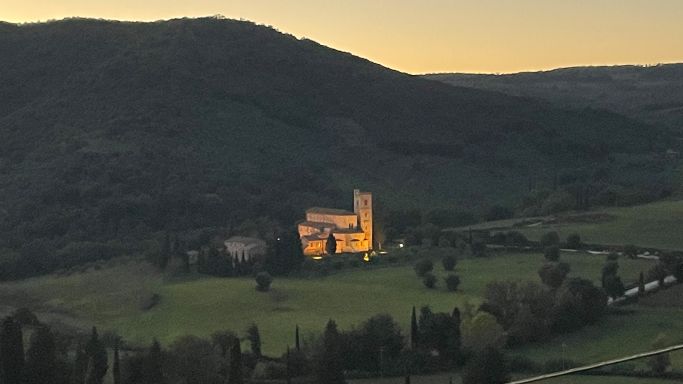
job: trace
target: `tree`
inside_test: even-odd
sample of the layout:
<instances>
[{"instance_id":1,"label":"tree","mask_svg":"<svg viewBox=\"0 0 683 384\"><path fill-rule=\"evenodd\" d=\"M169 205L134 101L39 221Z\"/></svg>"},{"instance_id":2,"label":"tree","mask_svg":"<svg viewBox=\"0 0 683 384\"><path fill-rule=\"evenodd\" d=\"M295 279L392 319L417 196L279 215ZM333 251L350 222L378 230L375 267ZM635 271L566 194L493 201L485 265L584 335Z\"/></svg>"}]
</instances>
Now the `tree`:
<instances>
[{"instance_id":1,"label":"tree","mask_svg":"<svg viewBox=\"0 0 683 384\"><path fill-rule=\"evenodd\" d=\"M606 279L609 276L616 276L618 272L619 266L617 262L615 261L608 261L603 267L601 273L602 275L601 280L603 288L605 287Z\"/></svg>"},{"instance_id":2,"label":"tree","mask_svg":"<svg viewBox=\"0 0 683 384\"><path fill-rule=\"evenodd\" d=\"M400 360L401 353L404 348L404 339L399 326L390 315L381 314L374 316L363 322L359 328L346 333L342 334L342 353L344 365L347 369L381 373L385 367L392 366Z\"/></svg>"},{"instance_id":3,"label":"tree","mask_svg":"<svg viewBox=\"0 0 683 384\"><path fill-rule=\"evenodd\" d=\"M261 340L259 330L256 324L252 323L247 329L246 334L247 332L247 339L249 340L252 352L255 356L258 359L262 357L261 346Z\"/></svg>"},{"instance_id":4,"label":"tree","mask_svg":"<svg viewBox=\"0 0 683 384\"><path fill-rule=\"evenodd\" d=\"M453 274L449 274L445 279L447 290L452 292L456 291L458 287L460 284L460 279L457 275Z\"/></svg>"},{"instance_id":5,"label":"tree","mask_svg":"<svg viewBox=\"0 0 683 384\"><path fill-rule=\"evenodd\" d=\"M89 360L85 351L80 343L77 347L71 377L71 384L84 384L86 380L86 375L88 368L88 364Z\"/></svg>"},{"instance_id":6,"label":"tree","mask_svg":"<svg viewBox=\"0 0 683 384\"><path fill-rule=\"evenodd\" d=\"M634 245L626 245L624 248L624 255L625 255L630 258L636 258L638 254L638 248Z\"/></svg>"},{"instance_id":7,"label":"tree","mask_svg":"<svg viewBox=\"0 0 683 384\"><path fill-rule=\"evenodd\" d=\"M426 258L421 258L423 259L418 260L415 265L414 268L416 273L418 277L424 277L426 273L430 272L433 270L434 266L432 261Z\"/></svg>"},{"instance_id":8,"label":"tree","mask_svg":"<svg viewBox=\"0 0 683 384\"><path fill-rule=\"evenodd\" d=\"M32 333L29 347L26 354L25 375L25 383L30 384L49 384L57 382L57 364L56 345L54 337L49 328L45 326L40 326Z\"/></svg>"},{"instance_id":9,"label":"tree","mask_svg":"<svg viewBox=\"0 0 683 384\"><path fill-rule=\"evenodd\" d=\"M244 379L242 371L242 360L241 347L239 339L235 339L232 346L230 353L229 373L228 380L228 384L244 384Z\"/></svg>"},{"instance_id":10,"label":"tree","mask_svg":"<svg viewBox=\"0 0 683 384\"><path fill-rule=\"evenodd\" d=\"M113 384L121 384L121 373L120 362L119 349L119 345L118 341L117 341L114 348L114 356L112 372Z\"/></svg>"},{"instance_id":11,"label":"tree","mask_svg":"<svg viewBox=\"0 0 683 384\"><path fill-rule=\"evenodd\" d=\"M566 244L568 248L573 249L581 249L582 245L582 243L581 238L579 234L573 233L575 234L570 234L566 239Z\"/></svg>"},{"instance_id":12,"label":"tree","mask_svg":"<svg viewBox=\"0 0 683 384\"><path fill-rule=\"evenodd\" d=\"M638 282L638 294L641 295L641 296L645 294L645 286L644 275L642 271L641 271L639 275Z\"/></svg>"},{"instance_id":13,"label":"tree","mask_svg":"<svg viewBox=\"0 0 683 384\"><path fill-rule=\"evenodd\" d=\"M590 280L578 278L569 278L558 291L555 296L555 300L551 312L551 317L550 322L554 331L559 332L565 332L577 329L584 325L594 323L605 313L607 305L607 297L604 291L594 286Z\"/></svg>"},{"instance_id":14,"label":"tree","mask_svg":"<svg viewBox=\"0 0 683 384\"><path fill-rule=\"evenodd\" d=\"M341 384L345 383L343 371L343 359L341 355L341 339L336 324L333 320L329 320L327 324L323 335L321 348L316 366L316 373L317 383L322 384Z\"/></svg>"},{"instance_id":15,"label":"tree","mask_svg":"<svg viewBox=\"0 0 683 384\"><path fill-rule=\"evenodd\" d=\"M86 384L102 384L108 368L108 362L106 349L99 339L98 333L96 327L93 327L90 339L86 345L85 352L88 359L88 373L86 377Z\"/></svg>"},{"instance_id":16,"label":"tree","mask_svg":"<svg viewBox=\"0 0 683 384\"><path fill-rule=\"evenodd\" d=\"M547 262L542 265L543 266L539 269L538 274L544 284L549 287L553 289L559 288L570 271L570 267L568 263Z\"/></svg>"},{"instance_id":17,"label":"tree","mask_svg":"<svg viewBox=\"0 0 683 384\"><path fill-rule=\"evenodd\" d=\"M550 246L545 248L544 251L544 255L545 259L549 261L554 262L558 261L560 257L560 250L558 246L554 245L555 246Z\"/></svg>"},{"instance_id":18,"label":"tree","mask_svg":"<svg viewBox=\"0 0 683 384\"><path fill-rule=\"evenodd\" d=\"M669 353L665 353L650 357L647 362L648 365L651 369L654 374L659 375L663 374L668 368L671 365ZM667 347L667 337L663 334L659 334L655 340L653 341L652 346L655 349L659 349Z\"/></svg>"},{"instance_id":19,"label":"tree","mask_svg":"<svg viewBox=\"0 0 683 384\"><path fill-rule=\"evenodd\" d=\"M414 352L417 348L418 346L418 336L419 332L417 320L416 315L416 309L414 305L412 309L411 320L411 329L410 338L411 348Z\"/></svg>"},{"instance_id":20,"label":"tree","mask_svg":"<svg viewBox=\"0 0 683 384\"><path fill-rule=\"evenodd\" d=\"M298 232L294 231L287 231L278 235L275 241L270 243L269 250L266 256L265 265L267 271L273 275L284 275L300 269L302 264L306 258L303 253L303 247Z\"/></svg>"},{"instance_id":21,"label":"tree","mask_svg":"<svg viewBox=\"0 0 683 384\"><path fill-rule=\"evenodd\" d=\"M540 242L541 246L544 248L552 246L558 246L560 242L560 238L557 232L551 231L553 232L548 232L542 235Z\"/></svg>"},{"instance_id":22,"label":"tree","mask_svg":"<svg viewBox=\"0 0 683 384\"><path fill-rule=\"evenodd\" d=\"M215 331L211 336L212 344L220 350L220 354L222 358L226 358L234 342L237 337L235 333L231 331Z\"/></svg>"},{"instance_id":23,"label":"tree","mask_svg":"<svg viewBox=\"0 0 683 384\"><path fill-rule=\"evenodd\" d=\"M615 275L609 275L605 277L603 282L605 291L612 299L616 299L624 295L625 289L624 285L619 276Z\"/></svg>"},{"instance_id":24,"label":"tree","mask_svg":"<svg viewBox=\"0 0 683 384\"><path fill-rule=\"evenodd\" d=\"M509 368L504 356L500 349L492 347L487 347L480 352L476 353L470 362L463 368L462 379L463 384L495 384L504 383L509 380Z\"/></svg>"},{"instance_id":25,"label":"tree","mask_svg":"<svg viewBox=\"0 0 683 384\"><path fill-rule=\"evenodd\" d=\"M295 349L298 353L299 352L301 351L300 340L300 330L298 325L297 323L295 330Z\"/></svg>"},{"instance_id":26,"label":"tree","mask_svg":"<svg viewBox=\"0 0 683 384\"><path fill-rule=\"evenodd\" d=\"M503 329L494 316L489 313L480 311L469 321L463 324L463 346L469 350L478 353L489 347L502 348L505 344L506 337Z\"/></svg>"},{"instance_id":27,"label":"tree","mask_svg":"<svg viewBox=\"0 0 683 384\"><path fill-rule=\"evenodd\" d=\"M160 343L155 338L150 348L144 361L143 375L146 383L153 384L162 384L165 382L163 372L163 356Z\"/></svg>"},{"instance_id":28,"label":"tree","mask_svg":"<svg viewBox=\"0 0 683 384\"><path fill-rule=\"evenodd\" d=\"M2 322L2 329L0 329L0 376L2 384L21 384L23 377L25 360L24 362L23 335L21 325L12 317L6 317Z\"/></svg>"},{"instance_id":29,"label":"tree","mask_svg":"<svg viewBox=\"0 0 683 384\"><path fill-rule=\"evenodd\" d=\"M664 288L664 283L665 279L668 274L667 270L663 263L659 262L648 271L648 280L655 280L659 282L659 289Z\"/></svg>"},{"instance_id":30,"label":"tree","mask_svg":"<svg viewBox=\"0 0 683 384\"><path fill-rule=\"evenodd\" d=\"M457 263L457 259L455 255L451 253L447 253L449 254L444 255L441 261L443 266L446 271L453 271Z\"/></svg>"},{"instance_id":31,"label":"tree","mask_svg":"<svg viewBox=\"0 0 683 384\"><path fill-rule=\"evenodd\" d=\"M333 234L331 231L327 239L325 248L326 252L326 254L330 255L334 255L336 252L337 248L336 239Z\"/></svg>"},{"instance_id":32,"label":"tree","mask_svg":"<svg viewBox=\"0 0 683 384\"><path fill-rule=\"evenodd\" d=\"M213 345L207 340L194 336L182 336L174 341L170 346L166 354L169 362L163 366L168 368L167 374L171 382L176 382L186 384L217 384L225 379L221 376L221 371L224 366L224 360L217 354ZM158 354L156 348L150 349L150 356ZM152 375L145 375L149 377Z\"/></svg>"},{"instance_id":33,"label":"tree","mask_svg":"<svg viewBox=\"0 0 683 384\"><path fill-rule=\"evenodd\" d=\"M470 245L470 251L473 257L485 257L486 255L486 250L487 248L485 243L481 241L473 241Z\"/></svg>"},{"instance_id":34,"label":"tree","mask_svg":"<svg viewBox=\"0 0 683 384\"><path fill-rule=\"evenodd\" d=\"M257 284L256 288L258 291L265 292L269 290L271 286L273 279L269 273L264 271L260 272L256 275L255 280Z\"/></svg>"},{"instance_id":35,"label":"tree","mask_svg":"<svg viewBox=\"0 0 683 384\"><path fill-rule=\"evenodd\" d=\"M432 289L435 287L437 280L436 276L432 273L428 272L424 274L423 279L423 283L427 288Z\"/></svg>"}]
</instances>

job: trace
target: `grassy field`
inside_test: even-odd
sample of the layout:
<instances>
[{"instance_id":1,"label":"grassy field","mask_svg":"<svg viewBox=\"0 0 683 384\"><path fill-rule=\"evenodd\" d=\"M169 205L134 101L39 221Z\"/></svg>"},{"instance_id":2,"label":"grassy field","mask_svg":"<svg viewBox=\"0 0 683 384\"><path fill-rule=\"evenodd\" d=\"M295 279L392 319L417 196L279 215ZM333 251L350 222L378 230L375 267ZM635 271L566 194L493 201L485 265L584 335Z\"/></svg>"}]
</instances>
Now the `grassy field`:
<instances>
[{"instance_id":1,"label":"grassy field","mask_svg":"<svg viewBox=\"0 0 683 384\"><path fill-rule=\"evenodd\" d=\"M544 258L538 254L505 253L487 258L461 260L455 270L462 280L459 292L446 292L442 278L447 275L438 262L435 271L440 280L436 290L427 290L409 265L370 269L348 270L323 278L299 279L276 279L270 293L256 292L252 279L193 278L183 281L165 282L163 276L147 265L131 262L61 277L54 276L31 279L19 282L0 284L0 301L9 306L28 306L50 320L86 329L93 324L105 329L116 331L133 343L148 343L154 336L166 344L185 334L207 335L217 330L229 329L241 332L252 322L257 323L262 333L264 352L278 355L292 342L295 325L299 324L304 334L320 331L329 318L333 318L344 328L349 328L377 313L389 313L407 330L411 306L430 305L435 311L449 311L467 301L475 304L479 302L488 282L510 279L538 281L537 271ZM572 275L586 277L598 282L604 257L585 254L564 253L561 258L572 266ZM639 271L648 269L651 262L642 260L622 260L620 272L626 282L634 281ZM161 297L160 303L151 309L143 309L154 293Z\"/></svg>"},{"instance_id":2,"label":"grassy field","mask_svg":"<svg viewBox=\"0 0 683 384\"><path fill-rule=\"evenodd\" d=\"M523 225L518 227L513 225L521 221L517 219L485 223L472 227L481 229L502 228L513 228L523 233L533 240L538 240L542 234L551 231L557 231L563 239L570 234L578 233L584 242L611 245L619 245L632 244L643 247L649 247L661 249L683 250L683 239L680 235L683 231L683 201L664 201L632 207L608 208L588 213L597 215L599 219L592 219L586 215L586 220L582 220L580 214L573 216L558 216L558 223L533 226ZM539 223L543 218L538 218Z\"/></svg>"}]
</instances>

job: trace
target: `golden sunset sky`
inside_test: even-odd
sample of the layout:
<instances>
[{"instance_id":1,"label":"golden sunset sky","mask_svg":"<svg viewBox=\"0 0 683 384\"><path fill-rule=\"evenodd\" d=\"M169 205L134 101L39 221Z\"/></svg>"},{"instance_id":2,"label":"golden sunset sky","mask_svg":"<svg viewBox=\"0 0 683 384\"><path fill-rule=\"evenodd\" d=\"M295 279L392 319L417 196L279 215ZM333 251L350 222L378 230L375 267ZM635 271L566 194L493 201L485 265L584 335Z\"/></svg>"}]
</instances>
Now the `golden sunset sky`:
<instances>
[{"instance_id":1,"label":"golden sunset sky","mask_svg":"<svg viewBox=\"0 0 683 384\"><path fill-rule=\"evenodd\" d=\"M683 0L336 0L201 0L187 1L165 0L0 0L0 20L11 22L32 22L76 16L111 19L148 21L180 17L196 17L220 14L230 18L242 18L269 25L298 37L306 37L337 49L350 52L392 68L411 73L454 72L503 73L581 65L650 64L683 61Z\"/></svg>"}]
</instances>

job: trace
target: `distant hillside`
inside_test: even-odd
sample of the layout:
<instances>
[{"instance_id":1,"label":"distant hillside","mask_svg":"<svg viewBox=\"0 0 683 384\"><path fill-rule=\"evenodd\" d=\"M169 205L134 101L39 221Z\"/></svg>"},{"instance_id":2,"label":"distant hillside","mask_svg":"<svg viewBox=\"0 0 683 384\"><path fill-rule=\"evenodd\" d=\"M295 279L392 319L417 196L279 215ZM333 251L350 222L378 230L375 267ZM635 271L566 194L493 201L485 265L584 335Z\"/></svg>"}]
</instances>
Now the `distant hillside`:
<instances>
[{"instance_id":1,"label":"distant hillside","mask_svg":"<svg viewBox=\"0 0 683 384\"><path fill-rule=\"evenodd\" d=\"M394 71L362 59L249 22L209 18L136 23L76 19L27 25L0 24L0 263L44 270L90 258L144 249L153 235L165 230L187 232L203 228L236 227L258 230L274 225L291 226L309 205L348 207L353 186L374 191L381 214L391 210L453 208L482 212L496 204L516 208L531 189L558 185L558 181L599 180L590 187L603 192L612 186L653 199L668 191L667 180L672 165L661 157L673 141L665 131L606 111L561 109L547 103L485 91L451 86Z\"/></svg>"},{"instance_id":2,"label":"distant hillside","mask_svg":"<svg viewBox=\"0 0 683 384\"><path fill-rule=\"evenodd\" d=\"M502 92L506 94L544 99L562 106L599 108L613 111L648 122L664 124L683 132L683 64L667 64L647 67L641 66L576 67L540 72L529 72L506 75L440 74L429 75L426 77L455 85Z\"/></svg>"}]
</instances>

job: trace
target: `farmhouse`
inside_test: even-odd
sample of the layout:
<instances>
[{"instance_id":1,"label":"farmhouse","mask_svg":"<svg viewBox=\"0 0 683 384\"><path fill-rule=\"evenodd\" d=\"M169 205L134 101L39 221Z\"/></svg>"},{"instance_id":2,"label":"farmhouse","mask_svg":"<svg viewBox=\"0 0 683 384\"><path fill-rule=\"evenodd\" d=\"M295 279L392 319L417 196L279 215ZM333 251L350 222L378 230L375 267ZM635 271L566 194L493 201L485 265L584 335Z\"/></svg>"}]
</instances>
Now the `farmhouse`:
<instances>
[{"instance_id":1,"label":"farmhouse","mask_svg":"<svg viewBox=\"0 0 683 384\"><path fill-rule=\"evenodd\" d=\"M321 255L325 253L326 246L330 233L334 236L336 243L336 253L344 253L365 252L372 249L373 237L372 194L368 192L362 192L356 188L353 197L354 212L339 209L315 207L309 208L306 212L306 219L298 224L298 231L302 241L303 250L305 255Z\"/></svg>"}]
</instances>

